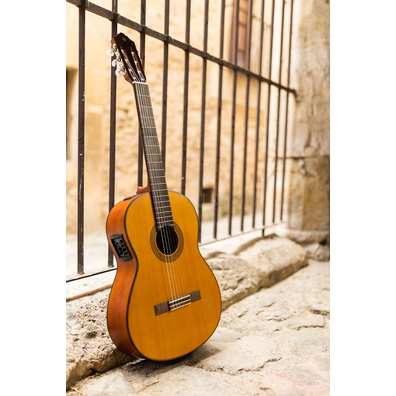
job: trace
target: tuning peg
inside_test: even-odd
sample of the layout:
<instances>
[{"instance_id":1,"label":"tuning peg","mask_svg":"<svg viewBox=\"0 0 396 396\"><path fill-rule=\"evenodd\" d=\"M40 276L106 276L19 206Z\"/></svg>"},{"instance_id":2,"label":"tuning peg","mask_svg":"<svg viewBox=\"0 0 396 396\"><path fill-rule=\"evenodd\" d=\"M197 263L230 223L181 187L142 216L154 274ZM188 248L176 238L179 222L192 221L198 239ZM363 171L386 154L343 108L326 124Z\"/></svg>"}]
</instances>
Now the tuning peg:
<instances>
[{"instance_id":1,"label":"tuning peg","mask_svg":"<svg viewBox=\"0 0 396 396\"><path fill-rule=\"evenodd\" d=\"M105 53L109 56L113 56L114 55L114 51L113 50L109 50Z\"/></svg>"},{"instance_id":2,"label":"tuning peg","mask_svg":"<svg viewBox=\"0 0 396 396\"><path fill-rule=\"evenodd\" d=\"M124 66L121 66L118 70L118 67L115 71L116 76L119 77L121 73L122 74L124 75L126 74L126 70Z\"/></svg>"},{"instance_id":3,"label":"tuning peg","mask_svg":"<svg viewBox=\"0 0 396 396\"><path fill-rule=\"evenodd\" d=\"M117 64L117 60L115 59L111 61L113 62L111 63L112 67L115 67Z\"/></svg>"}]
</instances>

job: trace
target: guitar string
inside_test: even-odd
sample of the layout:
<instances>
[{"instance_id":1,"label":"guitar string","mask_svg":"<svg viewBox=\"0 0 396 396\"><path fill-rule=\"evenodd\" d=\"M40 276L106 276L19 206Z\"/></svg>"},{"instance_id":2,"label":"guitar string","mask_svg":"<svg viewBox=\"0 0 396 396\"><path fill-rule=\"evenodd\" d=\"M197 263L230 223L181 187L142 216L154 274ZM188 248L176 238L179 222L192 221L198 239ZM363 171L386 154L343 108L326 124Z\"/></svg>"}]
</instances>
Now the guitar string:
<instances>
[{"instance_id":1,"label":"guitar string","mask_svg":"<svg viewBox=\"0 0 396 396\"><path fill-rule=\"evenodd\" d=\"M164 223L163 232L161 235L163 246L168 252L171 252L172 246L170 235L171 231L167 228L166 229L167 224L165 224L171 220L166 220L166 213L168 209L165 208L167 198L170 215L173 219L168 192L166 187L166 196L164 197L161 193L157 194L160 200L157 212L159 217L162 213L165 218L161 221ZM144 96L143 102L146 106L144 110L150 118L145 118L148 120L152 120L152 125L148 121L148 125L155 130L155 136L148 134L148 143L155 143L150 146L158 149L157 155L160 156L159 146L157 132L156 134L155 122L150 99L149 88L147 84L144 85L142 85L143 91L146 90L147 95ZM174 283L176 293L176 297L180 297L180 288L177 275L177 271L175 271L175 264L173 259L170 254L169 256L165 254L165 259L169 264L169 265ZM162 184L166 184L165 174L161 175L161 170L158 170L157 177L163 179ZM152 152L154 150L148 146L148 150ZM165 203L160 199L165 198ZM174 228L174 221L171 222ZM166 210L161 212L161 208ZM161 161L161 165L163 165L162 160ZM159 183L157 183L157 184L159 188Z\"/></svg>"},{"instance_id":2,"label":"guitar string","mask_svg":"<svg viewBox=\"0 0 396 396\"><path fill-rule=\"evenodd\" d=\"M155 129L155 122L153 116L148 109L152 107L150 103L150 97L147 84L142 83L137 85L139 97L139 101L141 104L140 109L143 116L142 119L142 127L148 129ZM155 153L151 147L159 147L157 136L152 136L148 132L150 131L144 131L146 132L143 136L145 143L147 156L151 165L149 172L153 178L161 178L161 169L155 169L158 167L153 163L158 163L153 161L154 155L159 156L160 153ZM166 254L164 254L166 264L170 289L172 295L172 299L176 298L180 296L179 287L172 259ZM159 222L164 223L163 227L165 227L167 222L165 214L166 210L164 212L166 201L162 202L161 198L166 198L161 194L159 193L153 183L152 193L156 202L157 223ZM161 236L162 245L165 250L169 252L171 251L171 242L168 235L167 228L162 229ZM160 215L164 215L162 220L160 220ZM168 195L169 209L170 205L169 197ZM152 126L149 120L152 119ZM161 186L158 182L156 186ZM145 91L145 90L147 90L147 96Z\"/></svg>"},{"instance_id":3,"label":"guitar string","mask_svg":"<svg viewBox=\"0 0 396 396\"><path fill-rule=\"evenodd\" d=\"M140 119L141 125L142 139L146 142L146 134L145 128L148 127L146 120L148 115L144 111L143 98L144 100L143 94L138 94L142 92L142 86L138 83L133 83L136 88L136 97L138 105L140 112ZM174 297L174 288L171 281L170 273L168 263L166 263L166 267L168 279L169 287L172 300ZM148 173L151 174L153 170L148 164L151 164L150 157L151 155L146 144L144 144L145 151L147 159ZM151 193L155 195L154 189L151 189Z\"/></svg>"},{"instance_id":4,"label":"guitar string","mask_svg":"<svg viewBox=\"0 0 396 396\"><path fill-rule=\"evenodd\" d=\"M145 145L145 149L147 160L148 171L151 177L150 178L157 176L157 170L154 168L156 167L152 159L153 157L151 150L148 145L148 139L150 139L149 131L144 129L148 129L151 126L149 122L148 114L145 106L147 105L143 91L143 84L137 84L138 90L140 94L139 98L140 106L140 110L142 115L141 119L142 123L142 136L144 140ZM165 262L167 270L169 286L171 294L171 298L174 299L176 291L169 265L167 258L165 256ZM150 188L153 195L153 200L156 201L156 190L155 186L151 183ZM162 245L165 246L164 239L162 233L161 234ZM155 219L158 223L157 219Z\"/></svg>"},{"instance_id":5,"label":"guitar string","mask_svg":"<svg viewBox=\"0 0 396 396\"><path fill-rule=\"evenodd\" d=\"M154 116L152 109L148 84L144 85L144 86L147 93L145 102L148 108L146 109L151 109L151 114L150 114L152 122L152 127L155 131L155 136L150 135L151 143L155 144L151 146L159 149L157 155L160 156L158 137L156 132ZM178 279L174 261L170 254L164 256L170 265L173 280L174 280L176 292L176 297L180 297L180 285ZM164 246L168 252L172 252L172 244L171 240L170 235L173 232L166 227L166 222L171 221L164 218L162 221L165 223L163 230L163 235L165 242ZM172 225L174 228L174 223L172 214L168 192L166 187L166 196L168 203L169 208L162 212L160 211L165 208L166 199L164 203L161 199L160 201L158 214L160 215L163 214L165 215L168 210L172 219ZM165 174L161 175L158 175L158 178L163 178L163 183L167 188L166 183ZM161 198L161 194L158 194L160 198ZM162 160L161 161L161 165L163 165ZM150 111L148 110L148 114Z\"/></svg>"},{"instance_id":6,"label":"guitar string","mask_svg":"<svg viewBox=\"0 0 396 396\"><path fill-rule=\"evenodd\" d=\"M146 97L150 98L149 90L148 88L148 84L146 83L142 83L134 82L138 84L134 85L137 89L134 91L137 95L137 99L138 99L143 102L146 106L144 107L141 106L140 109L141 112L145 112L146 117L140 121L142 121L142 127L145 126L150 127L155 129L155 137L157 138L157 142L153 142L157 144L158 150L159 148L158 141L158 137L156 133L155 122L153 112L152 113L152 117L150 117L153 121L153 127L152 125L151 127L149 122L147 126L147 122L149 119L147 115L148 110L146 110L149 106L148 106L149 104L152 111L151 102L149 99L143 99ZM169 260L165 254L165 260L167 269L169 286L171 294L172 296L174 292L171 290L175 287L176 296L179 296L179 292L176 289L174 284L172 288L172 282L170 280L169 272L170 272L168 267L174 267L170 265L169 264ZM170 251L172 251L168 248L170 247L170 242L168 241L167 228L164 228L163 231L165 234L165 244L164 241L163 233L161 231L161 238L163 247L165 247ZM162 209L165 209L161 200L159 200L157 207L157 208L161 209L161 205L162 205ZM146 148L145 153L146 151L148 155L150 158L150 152L147 152L149 150L149 145L146 145ZM143 90L142 91L144 85L145 86L147 90L147 95L144 95ZM160 175L157 176L156 171L159 171L155 169L151 169L157 177L160 177ZM128 56L125 56L126 54L122 51L125 59L128 60ZM155 199L155 188L152 192L152 193ZM167 194L169 204L169 208L170 208L170 204L169 197ZM161 220L166 224L165 216L164 215L164 220ZM154 138L148 134L149 138L151 138L155 140L155 138ZM143 134L142 132L142 137L145 141L146 140ZM160 199L161 194L157 194ZM142 93L139 98L139 92ZM128 67L130 66L129 61L128 62ZM132 52L132 58L134 54ZM159 221L159 217L157 223L157 225ZM165 182L165 178L164 176L164 180ZM172 218L173 220L173 216L171 216ZM162 183L165 184L166 186L166 183ZM177 287L177 282L176 284ZM176 280L177 281L177 277Z\"/></svg>"}]
</instances>

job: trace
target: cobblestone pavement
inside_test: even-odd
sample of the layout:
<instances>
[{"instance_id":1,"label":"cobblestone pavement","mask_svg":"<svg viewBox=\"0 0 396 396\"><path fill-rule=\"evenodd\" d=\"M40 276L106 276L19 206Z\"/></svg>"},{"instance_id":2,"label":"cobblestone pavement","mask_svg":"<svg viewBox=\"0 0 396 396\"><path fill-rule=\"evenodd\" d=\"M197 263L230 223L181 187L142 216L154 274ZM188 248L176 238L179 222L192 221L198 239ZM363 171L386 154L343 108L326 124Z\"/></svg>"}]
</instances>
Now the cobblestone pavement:
<instances>
[{"instance_id":1,"label":"cobblestone pavement","mask_svg":"<svg viewBox=\"0 0 396 396\"><path fill-rule=\"evenodd\" d=\"M321 262L310 260L308 266L268 289L264 289L234 304L223 312L218 328L208 342L186 357L170 362L162 363L143 360L135 361L107 372L89 377L77 384L68 392L66 396L113 396L138 394L143 396L152 395L175 395L280 396L321 396L330 394L330 262Z\"/></svg>"}]
</instances>

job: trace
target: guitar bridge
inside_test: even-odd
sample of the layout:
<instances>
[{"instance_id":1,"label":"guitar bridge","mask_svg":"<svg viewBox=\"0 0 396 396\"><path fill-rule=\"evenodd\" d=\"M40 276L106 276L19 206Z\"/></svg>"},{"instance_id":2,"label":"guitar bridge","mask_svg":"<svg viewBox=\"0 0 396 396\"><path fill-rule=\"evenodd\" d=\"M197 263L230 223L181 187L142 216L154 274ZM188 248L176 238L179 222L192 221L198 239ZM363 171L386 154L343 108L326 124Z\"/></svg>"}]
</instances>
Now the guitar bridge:
<instances>
[{"instance_id":1,"label":"guitar bridge","mask_svg":"<svg viewBox=\"0 0 396 396\"><path fill-rule=\"evenodd\" d=\"M164 313L176 310L186 306L192 303L201 299L200 291L198 290L193 292L192 292L181 297L158 304L154 306L156 316L160 315Z\"/></svg>"},{"instance_id":2,"label":"guitar bridge","mask_svg":"<svg viewBox=\"0 0 396 396\"><path fill-rule=\"evenodd\" d=\"M171 300L173 301L168 301L169 310L172 311L185 306L191 304L191 297L189 293L188 295L186 295L177 299Z\"/></svg>"}]
</instances>

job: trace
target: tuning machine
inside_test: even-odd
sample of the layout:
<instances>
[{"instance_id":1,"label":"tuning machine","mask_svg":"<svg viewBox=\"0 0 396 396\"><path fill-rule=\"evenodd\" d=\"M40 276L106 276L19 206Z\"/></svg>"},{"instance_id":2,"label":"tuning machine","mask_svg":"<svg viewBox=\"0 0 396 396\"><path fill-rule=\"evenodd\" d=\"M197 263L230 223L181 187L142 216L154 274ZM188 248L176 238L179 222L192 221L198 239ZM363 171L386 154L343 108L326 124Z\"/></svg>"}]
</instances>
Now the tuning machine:
<instances>
[{"instance_id":1,"label":"tuning machine","mask_svg":"<svg viewBox=\"0 0 396 396\"><path fill-rule=\"evenodd\" d=\"M116 67L117 64L121 64L121 56L120 58L117 54L116 56L116 59L113 59L111 65L112 63L112 67Z\"/></svg>"},{"instance_id":2,"label":"tuning machine","mask_svg":"<svg viewBox=\"0 0 396 396\"><path fill-rule=\"evenodd\" d=\"M118 68L115 70L115 74L118 78L120 75L121 74L125 75L126 74L126 70L124 66L119 64L118 63Z\"/></svg>"},{"instance_id":3,"label":"tuning machine","mask_svg":"<svg viewBox=\"0 0 396 396\"><path fill-rule=\"evenodd\" d=\"M122 65L122 60L119 54L117 46L114 44L111 50L109 50L105 53L108 53L106 54L112 57L115 56L115 60L114 58L111 63L112 67L117 67L116 71L115 69L115 74L118 78L120 74L126 75L126 70L123 64Z\"/></svg>"},{"instance_id":4,"label":"tuning machine","mask_svg":"<svg viewBox=\"0 0 396 396\"><path fill-rule=\"evenodd\" d=\"M118 53L118 49L116 45L114 44L111 49L106 52L107 55L112 57L112 56L116 55L116 57Z\"/></svg>"}]
</instances>

